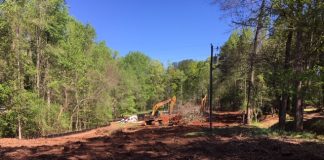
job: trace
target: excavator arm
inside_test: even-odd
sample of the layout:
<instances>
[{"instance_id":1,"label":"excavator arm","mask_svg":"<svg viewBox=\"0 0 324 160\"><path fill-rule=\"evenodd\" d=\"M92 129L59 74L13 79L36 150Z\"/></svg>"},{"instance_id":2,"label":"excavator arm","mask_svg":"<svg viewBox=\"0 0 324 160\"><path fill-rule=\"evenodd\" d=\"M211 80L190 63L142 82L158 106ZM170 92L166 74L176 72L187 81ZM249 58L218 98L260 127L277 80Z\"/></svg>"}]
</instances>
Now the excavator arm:
<instances>
[{"instance_id":1,"label":"excavator arm","mask_svg":"<svg viewBox=\"0 0 324 160\"><path fill-rule=\"evenodd\" d=\"M204 113L205 107L206 106L207 94L201 99L200 110L201 111L199 112Z\"/></svg>"},{"instance_id":2,"label":"excavator arm","mask_svg":"<svg viewBox=\"0 0 324 160\"><path fill-rule=\"evenodd\" d=\"M172 114L173 112L174 107L176 103L176 96L173 96L170 103L169 110L169 114Z\"/></svg>"},{"instance_id":3,"label":"excavator arm","mask_svg":"<svg viewBox=\"0 0 324 160\"><path fill-rule=\"evenodd\" d=\"M173 111L174 106L176 103L176 96L173 96L173 97L164 101L160 102L156 104L152 107L152 116L154 116L158 110L158 109L162 107L166 104L170 103L169 110L170 115Z\"/></svg>"}]
</instances>

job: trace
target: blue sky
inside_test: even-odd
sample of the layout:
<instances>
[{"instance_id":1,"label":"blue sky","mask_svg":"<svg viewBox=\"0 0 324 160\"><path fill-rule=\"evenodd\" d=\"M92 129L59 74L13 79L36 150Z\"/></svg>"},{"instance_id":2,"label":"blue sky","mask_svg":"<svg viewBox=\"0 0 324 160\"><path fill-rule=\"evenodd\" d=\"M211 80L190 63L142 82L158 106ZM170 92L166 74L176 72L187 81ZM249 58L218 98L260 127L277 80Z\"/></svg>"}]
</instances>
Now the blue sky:
<instances>
[{"instance_id":1,"label":"blue sky","mask_svg":"<svg viewBox=\"0 0 324 160\"><path fill-rule=\"evenodd\" d=\"M154 59L159 60L165 65L169 63L179 61L184 59L205 60L210 54L210 43L217 45L222 45L227 39L231 30L228 19L222 18L222 14L216 5L211 5L209 0L93 0L89 1L71 0L67 0L67 4L71 15L82 22L91 24L95 29L97 33L97 41L106 41L107 46L117 51L123 56L132 51L140 51Z\"/></svg>"}]
</instances>

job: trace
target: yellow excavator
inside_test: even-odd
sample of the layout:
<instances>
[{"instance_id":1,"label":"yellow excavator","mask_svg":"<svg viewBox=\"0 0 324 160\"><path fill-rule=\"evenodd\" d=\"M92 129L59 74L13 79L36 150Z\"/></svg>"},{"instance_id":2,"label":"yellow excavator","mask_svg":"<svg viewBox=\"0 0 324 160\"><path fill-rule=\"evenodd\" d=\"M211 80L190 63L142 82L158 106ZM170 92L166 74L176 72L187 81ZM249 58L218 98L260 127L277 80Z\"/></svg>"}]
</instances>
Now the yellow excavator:
<instances>
[{"instance_id":1,"label":"yellow excavator","mask_svg":"<svg viewBox=\"0 0 324 160\"><path fill-rule=\"evenodd\" d=\"M169 114L172 114L173 112L174 107L176 103L176 96L173 96L172 98L165 100L155 104L154 106L153 104L152 111L151 115L146 117L145 120L145 121L147 125L151 125L153 121L158 121L161 125L162 120L160 119L160 115L158 114L158 110L168 104L169 104Z\"/></svg>"},{"instance_id":2,"label":"yellow excavator","mask_svg":"<svg viewBox=\"0 0 324 160\"><path fill-rule=\"evenodd\" d=\"M203 114L204 114L205 109L206 105L207 98L207 94L201 99L200 108L200 113Z\"/></svg>"},{"instance_id":3,"label":"yellow excavator","mask_svg":"<svg viewBox=\"0 0 324 160\"><path fill-rule=\"evenodd\" d=\"M156 104L152 107L152 114L150 115L155 116L156 116L156 114L159 108L160 108L169 103L170 103L169 108L169 114L172 114L174 106L176 103L176 96L173 96L173 97L164 101L160 102Z\"/></svg>"}]
</instances>

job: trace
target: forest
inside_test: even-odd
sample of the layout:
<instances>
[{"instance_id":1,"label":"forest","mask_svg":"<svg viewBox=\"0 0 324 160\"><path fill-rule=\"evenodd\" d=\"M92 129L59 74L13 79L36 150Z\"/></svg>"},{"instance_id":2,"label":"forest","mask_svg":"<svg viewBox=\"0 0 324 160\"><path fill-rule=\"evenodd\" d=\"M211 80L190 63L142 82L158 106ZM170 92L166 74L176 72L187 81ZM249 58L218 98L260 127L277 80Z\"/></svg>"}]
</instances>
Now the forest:
<instances>
[{"instance_id":1,"label":"forest","mask_svg":"<svg viewBox=\"0 0 324 160\"><path fill-rule=\"evenodd\" d=\"M104 125L119 117L149 111L156 102L176 95L179 104L192 103L198 103L201 98L208 93L210 56L207 52L205 60L193 60L189 58L178 62L171 63L165 66L159 61L151 58L140 51L133 51L124 56L120 56L119 52L106 45L105 41L97 41L95 29L89 24L84 24L70 15L64 0L48 0L44 1L34 0L3 0L0 5L0 137L11 137L28 138L89 128ZM213 110L232 111L241 111L247 114L247 124L258 121L261 116L267 114L278 114L280 128L284 130L288 114L293 117L296 130L303 130L303 110L308 106L313 106L320 110L324 110L324 2L320 0L278 0L242 1L235 3L223 0L217 0L213 2L220 6L224 13L231 16L235 29L231 34L225 44L220 47L215 66L213 86Z\"/></svg>"}]
</instances>

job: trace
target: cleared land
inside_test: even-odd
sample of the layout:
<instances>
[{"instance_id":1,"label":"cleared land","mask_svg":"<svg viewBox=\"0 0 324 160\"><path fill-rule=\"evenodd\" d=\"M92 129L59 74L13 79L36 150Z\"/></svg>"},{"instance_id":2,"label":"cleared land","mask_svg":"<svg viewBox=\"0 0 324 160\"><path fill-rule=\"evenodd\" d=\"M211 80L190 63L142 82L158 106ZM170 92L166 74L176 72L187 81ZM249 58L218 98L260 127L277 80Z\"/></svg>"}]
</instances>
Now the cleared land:
<instances>
[{"instance_id":1,"label":"cleared land","mask_svg":"<svg viewBox=\"0 0 324 160\"><path fill-rule=\"evenodd\" d=\"M125 124L113 123L109 126L74 135L52 138L44 138L29 140L5 139L0 139L0 157L3 159L99 159L277 159L302 159L317 160L324 159L324 144L322 140L317 140L287 135L288 136L275 136L264 129L256 127L245 127L240 125L240 117L239 113L233 112L225 112L214 115L215 120L213 134L209 134L207 127L208 123L194 122L189 125L182 125L170 127L148 126L143 126L139 124ZM273 125L277 121L277 117L268 117L258 125L263 126ZM323 115L316 113L311 113L306 116L306 120L312 120L315 118L323 119Z\"/></svg>"}]
</instances>

